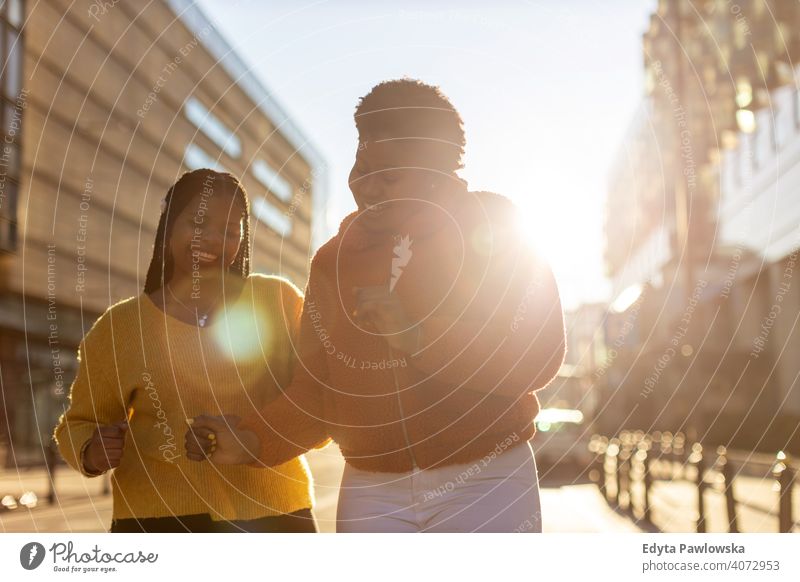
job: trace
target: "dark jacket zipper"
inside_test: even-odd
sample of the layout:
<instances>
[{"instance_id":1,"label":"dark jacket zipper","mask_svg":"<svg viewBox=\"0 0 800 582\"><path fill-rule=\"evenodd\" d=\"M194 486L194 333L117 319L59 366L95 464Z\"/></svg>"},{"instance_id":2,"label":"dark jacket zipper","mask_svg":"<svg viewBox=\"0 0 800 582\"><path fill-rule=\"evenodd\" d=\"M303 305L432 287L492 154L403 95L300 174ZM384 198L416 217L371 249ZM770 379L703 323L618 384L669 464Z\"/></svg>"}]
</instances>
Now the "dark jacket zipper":
<instances>
[{"instance_id":1,"label":"dark jacket zipper","mask_svg":"<svg viewBox=\"0 0 800 582\"><path fill-rule=\"evenodd\" d=\"M396 368L392 366L392 371L395 387L395 392L401 419L401 425L405 442L414 470L419 468L411 445L406 423L405 415L400 393L399 381L398 381ZM394 361L393 351L390 345L389 350L390 362Z\"/></svg>"}]
</instances>

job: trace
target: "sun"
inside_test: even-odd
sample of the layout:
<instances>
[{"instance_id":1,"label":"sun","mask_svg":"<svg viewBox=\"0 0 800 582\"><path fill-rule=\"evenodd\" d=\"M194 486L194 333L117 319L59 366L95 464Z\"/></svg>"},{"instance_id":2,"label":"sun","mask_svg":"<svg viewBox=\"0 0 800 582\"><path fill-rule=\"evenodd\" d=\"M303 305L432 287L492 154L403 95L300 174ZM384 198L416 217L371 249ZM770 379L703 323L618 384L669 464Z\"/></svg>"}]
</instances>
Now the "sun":
<instances>
[{"instance_id":1,"label":"sun","mask_svg":"<svg viewBox=\"0 0 800 582\"><path fill-rule=\"evenodd\" d=\"M542 200L538 199L534 201L515 201L518 211L515 216L515 227L520 238L528 247L542 256L552 265L563 258L565 249L560 243L558 229L553 223L551 209L542 204Z\"/></svg>"}]
</instances>

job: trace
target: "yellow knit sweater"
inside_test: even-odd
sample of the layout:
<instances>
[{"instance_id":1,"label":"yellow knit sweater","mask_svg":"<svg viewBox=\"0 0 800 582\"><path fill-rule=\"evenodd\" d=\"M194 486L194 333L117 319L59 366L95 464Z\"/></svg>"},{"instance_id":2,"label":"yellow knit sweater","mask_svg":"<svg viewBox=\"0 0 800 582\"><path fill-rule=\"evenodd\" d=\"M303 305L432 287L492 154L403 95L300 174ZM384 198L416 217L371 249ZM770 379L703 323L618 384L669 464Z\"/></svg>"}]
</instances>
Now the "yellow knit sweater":
<instances>
[{"instance_id":1,"label":"yellow knit sweater","mask_svg":"<svg viewBox=\"0 0 800 582\"><path fill-rule=\"evenodd\" d=\"M276 467L261 469L245 466L228 466L187 460L184 444L185 419L203 413L244 415L264 407L291 379L294 355L292 344L302 308L302 296L295 286L279 277L250 275L239 298L225 303L224 313L202 329L167 315L145 294L114 304L99 318L80 344L78 374L71 388L70 404L53 433L63 457L73 468L88 476L81 462L81 451L99 424L122 422L132 407L132 415L120 465L113 472L113 519L138 518L209 513L214 520L255 519L312 507L313 497L310 474L303 456Z\"/></svg>"}]
</instances>

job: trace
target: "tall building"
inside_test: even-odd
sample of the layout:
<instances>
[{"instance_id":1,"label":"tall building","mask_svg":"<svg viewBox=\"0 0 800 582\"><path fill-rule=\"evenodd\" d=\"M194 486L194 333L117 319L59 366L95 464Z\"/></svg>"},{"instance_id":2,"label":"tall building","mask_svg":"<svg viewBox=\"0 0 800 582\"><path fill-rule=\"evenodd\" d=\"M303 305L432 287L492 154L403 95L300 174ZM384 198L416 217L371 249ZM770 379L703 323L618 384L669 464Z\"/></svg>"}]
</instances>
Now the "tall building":
<instances>
[{"instance_id":1,"label":"tall building","mask_svg":"<svg viewBox=\"0 0 800 582\"><path fill-rule=\"evenodd\" d=\"M775 89L795 83L793 65L800 57L800 4L778 0L725 1L659 0L643 38L643 60L646 82L644 99L623 143L611 173L607 202L606 231L606 265L613 284L617 313L608 321L633 319L637 344L626 344L606 387L611 426L628 417L641 429L685 430L697 438L723 440L753 435L736 427L745 423L762 422L781 412L775 401L782 390L771 380L765 359L749 361L744 347L729 339L743 331L728 324L737 319L726 281L730 268L731 250L720 237L722 201L718 166L725 151L751 140L764 116L759 109L770 105ZM753 407L759 384L765 384L761 400ZM633 305L637 305L635 317L629 317Z\"/></svg>"},{"instance_id":2,"label":"tall building","mask_svg":"<svg viewBox=\"0 0 800 582\"><path fill-rule=\"evenodd\" d=\"M729 263L722 286L728 298L724 319L729 323L730 343L753 365L759 364L765 370L749 391L748 407L767 400L777 432L771 440L777 448L788 439L796 452L800 448L800 361L797 357L800 349L800 196L800 65L795 70L797 82L781 87L770 93L770 106L756 111L753 131L739 135L737 147L724 151L720 168L719 244Z\"/></svg>"},{"instance_id":3,"label":"tall building","mask_svg":"<svg viewBox=\"0 0 800 582\"><path fill-rule=\"evenodd\" d=\"M80 338L109 304L141 292L160 211L160 202L170 185L185 171L201 167L225 169L240 177L252 199L253 271L282 274L303 289L325 202L325 162L274 97L190 0L159 0L147 3L50 0L39 2L8 1L0 12L2 63L2 125L5 137L0 188L0 359L4 411L0 412L0 438L14 445L6 464L39 463L44 445L63 404L75 367L75 351Z\"/></svg>"},{"instance_id":4,"label":"tall building","mask_svg":"<svg viewBox=\"0 0 800 582\"><path fill-rule=\"evenodd\" d=\"M704 260L712 247L718 202L717 167L720 149L735 147L741 129L753 131L754 111L769 104L771 90L794 81L792 66L800 56L800 4L778 0L749 0L733 3L726 0L659 0L643 38L643 61L645 73L645 97L623 143L611 175L608 194L606 263L619 294L626 286L662 276L664 264L677 261L688 228L690 261ZM630 273L631 262L641 250L653 257L652 262L639 257L637 273Z\"/></svg>"}]
</instances>

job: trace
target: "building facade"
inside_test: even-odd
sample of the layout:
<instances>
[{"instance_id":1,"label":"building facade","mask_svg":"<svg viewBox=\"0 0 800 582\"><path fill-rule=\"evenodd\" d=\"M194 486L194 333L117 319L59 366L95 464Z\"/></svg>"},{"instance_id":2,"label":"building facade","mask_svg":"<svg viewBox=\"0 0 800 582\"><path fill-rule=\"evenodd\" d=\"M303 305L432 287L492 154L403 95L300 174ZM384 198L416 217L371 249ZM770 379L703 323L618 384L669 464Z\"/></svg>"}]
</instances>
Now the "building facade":
<instances>
[{"instance_id":1,"label":"building facade","mask_svg":"<svg viewBox=\"0 0 800 582\"><path fill-rule=\"evenodd\" d=\"M728 269L722 286L729 299L727 318L737 328L730 331L731 341L752 365L759 362L766 370L752 388L755 398L767 400L782 435L786 434L797 447L800 421L800 327L800 175L800 67L796 67L796 83L775 89L770 96L770 106L756 111L753 131L740 134L736 148L724 151L720 168L719 245L728 259Z\"/></svg>"},{"instance_id":2,"label":"building facade","mask_svg":"<svg viewBox=\"0 0 800 582\"><path fill-rule=\"evenodd\" d=\"M605 376L604 398L608 403L607 426L687 432L691 438L750 447L767 446L762 434L751 429L791 413L779 403L793 384L773 378L769 357L749 358L755 324L739 321L744 306L763 316L774 292L758 265L749 273L739 265L757 265L763 250L733 245L724 233L731 228L731 194L720 175L721 160L736 150L774 151L774 132L766 135L760 131L774 111L775 92L795 85L794 64L800 56L800 7L797 3L766 0L690 2L686 0L660 0L642 40L646 95L622 145L609 182L606 225L606 262L618 309L611 309L609 325L633 327ZM759 233L769 239L773 225L763 222ZM768 447L786 440L778 433ZM606 341L615 342L614 332Z\"/></svg>"},{"instance_id":3,"label":"building facade","mask_svg":"<svg viewBox=\"0 0 800 582\"><path fill-rule=\"evenodd\" d=\"M37 2L6 1L0 14L4 68L1 117L8 147L0 160L4 171L0 220L0 321L4 423L0 436L7 444L6 465L39 463L55 420L61 412L75 368L75 351L81 337L108 305L141 292L151 253L162 197L183 172L205 166L229 171L241 179L251 197L252 270L283 275L303 289L307 280L310 254L320 238L325 200L325 165L319 153L198 8L187 0L163 0L142 5L118 2L48 0Z\"/></svg>"}]
</instances>

